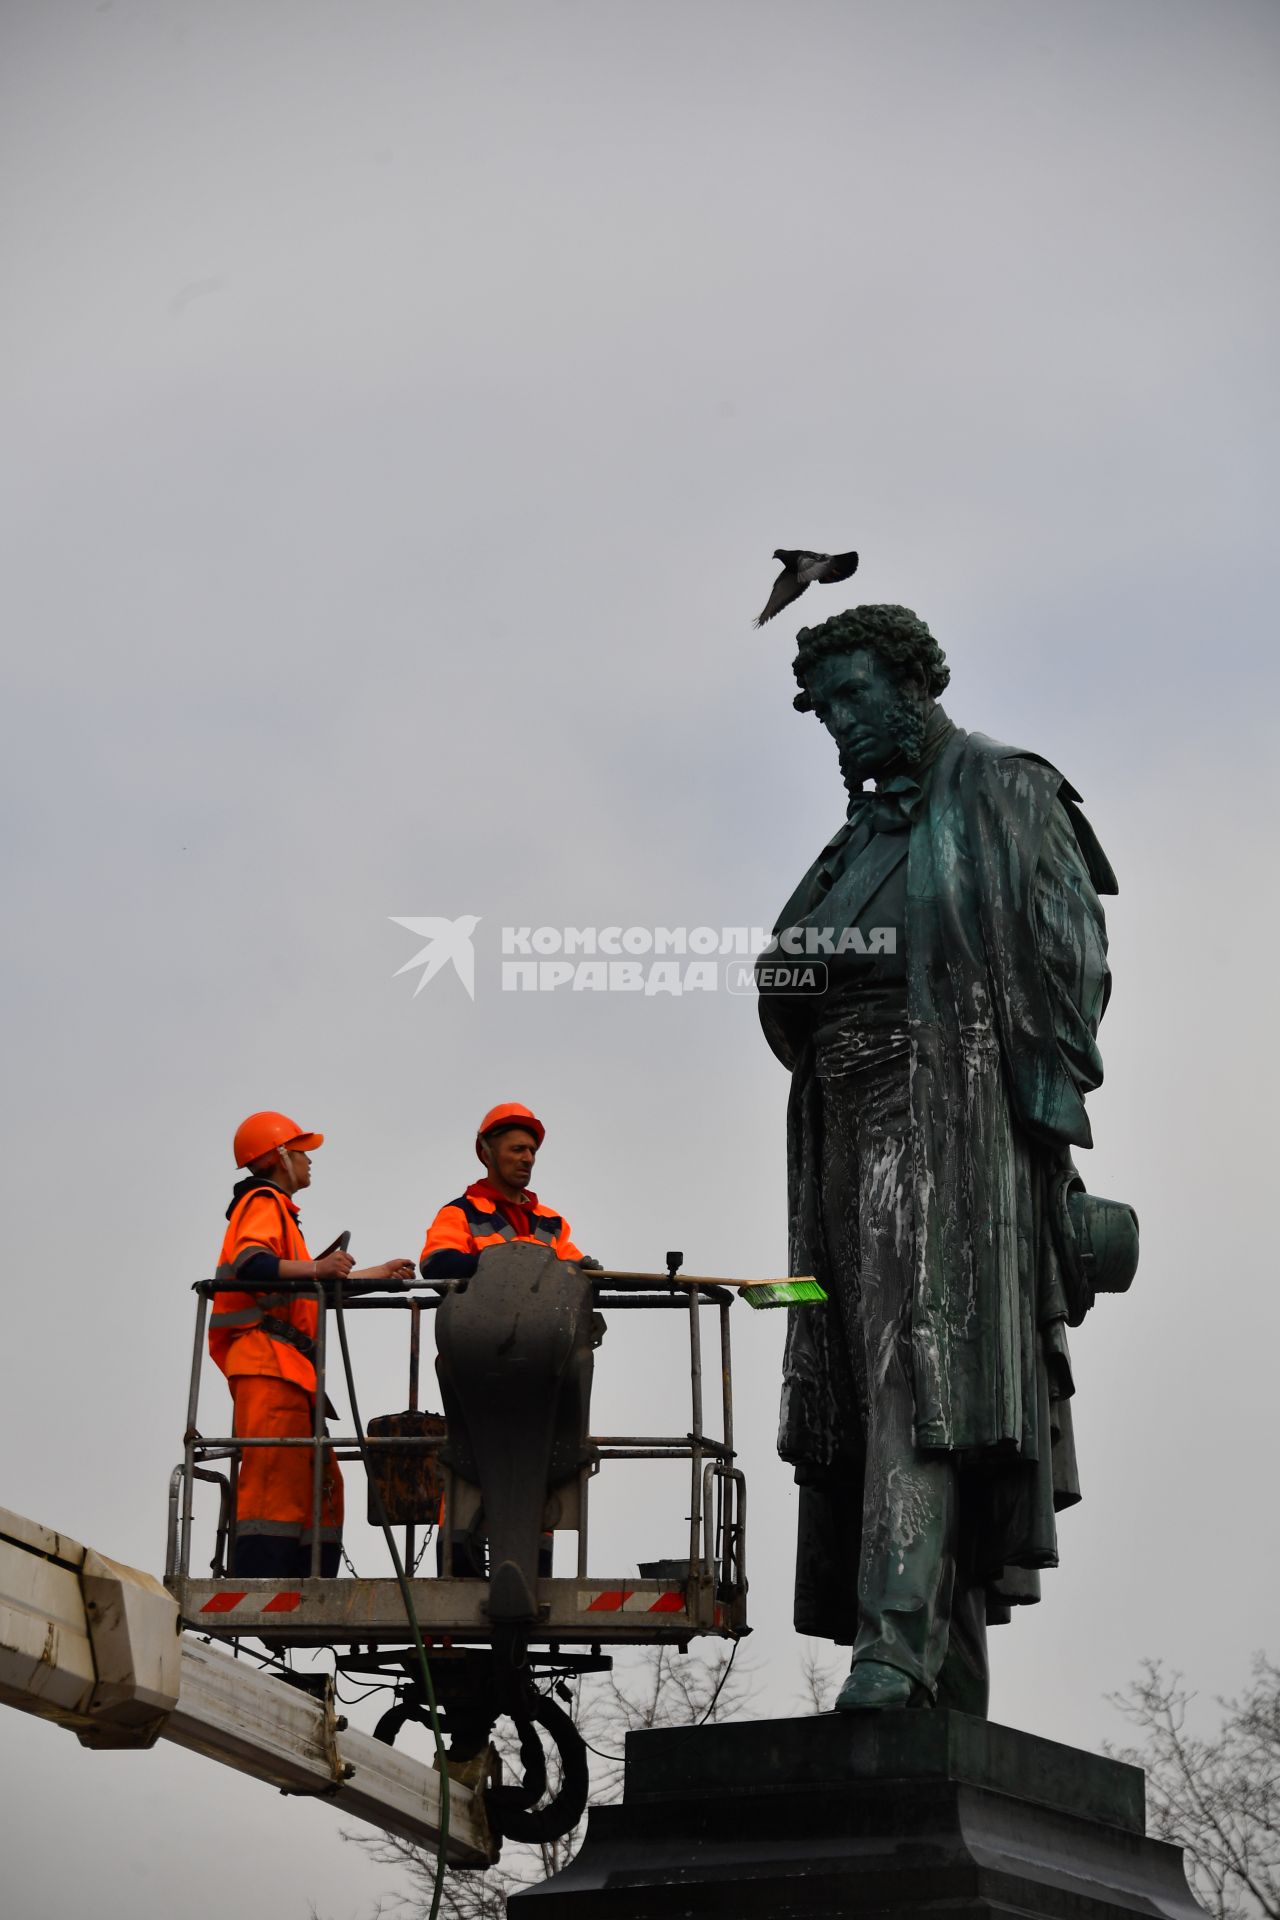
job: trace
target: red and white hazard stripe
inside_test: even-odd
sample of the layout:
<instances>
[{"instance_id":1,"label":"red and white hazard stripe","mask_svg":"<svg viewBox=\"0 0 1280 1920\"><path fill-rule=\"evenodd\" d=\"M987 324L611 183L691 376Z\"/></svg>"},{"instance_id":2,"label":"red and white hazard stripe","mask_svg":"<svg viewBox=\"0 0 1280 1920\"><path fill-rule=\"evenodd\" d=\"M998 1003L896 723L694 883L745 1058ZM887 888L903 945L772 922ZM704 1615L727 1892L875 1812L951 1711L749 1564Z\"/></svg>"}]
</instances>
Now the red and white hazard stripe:
<instances>
[{"instance_id":1,"label":"red and white hazard stripe","mask_svg":"<svg viewBox=\"0 0 1280 1920\"><path fill-rule=\"evenodd\" d=\"M618 1589L578 1590L578 1608L579 1612L608 1613L631 1613L660 1614L683 1613L688 1609L683 1588L672 1589L654 1596L652 1590Z\"/></svg>"},{"instance_id":2,"label":"red and white hazard stripe","mask_svg":"<svg viewBox=\"0 0 1280 1920\"><path fill-rule=\"evenodd\" d=\"M235 1611L246 1599L251 1601L250 1611L270 1613L292 1612L300 1605L303 1597L299 1590L280 1590L264 1599L257 1594L251 1594L246 1590L239 1591L224 1589L213 1595L200 1609L201 1613L227 1613Z\"/></svg>"}]
</instances>

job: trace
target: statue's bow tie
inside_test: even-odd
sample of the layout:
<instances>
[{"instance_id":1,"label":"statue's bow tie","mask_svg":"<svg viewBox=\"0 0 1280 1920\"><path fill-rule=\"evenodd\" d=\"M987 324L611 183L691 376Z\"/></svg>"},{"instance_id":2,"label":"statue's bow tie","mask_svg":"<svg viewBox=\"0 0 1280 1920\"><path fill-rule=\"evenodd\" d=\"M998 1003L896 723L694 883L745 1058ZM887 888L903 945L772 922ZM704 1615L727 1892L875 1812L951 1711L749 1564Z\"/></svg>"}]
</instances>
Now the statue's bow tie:
<instances>
[{"instance_id":1,"label":"statue's bow tie","mask_svg":"<svg viewBox=\"0 0 1280 1920\"><path fill-rule=\"evenodd\" d=\"M862 794L854 801L850 809L849 818L851 825L866 821L874 833L906 831L921 811L924 797L920 783L909 775L898 774L873 790Z\"/></svg>"}]
</instances>

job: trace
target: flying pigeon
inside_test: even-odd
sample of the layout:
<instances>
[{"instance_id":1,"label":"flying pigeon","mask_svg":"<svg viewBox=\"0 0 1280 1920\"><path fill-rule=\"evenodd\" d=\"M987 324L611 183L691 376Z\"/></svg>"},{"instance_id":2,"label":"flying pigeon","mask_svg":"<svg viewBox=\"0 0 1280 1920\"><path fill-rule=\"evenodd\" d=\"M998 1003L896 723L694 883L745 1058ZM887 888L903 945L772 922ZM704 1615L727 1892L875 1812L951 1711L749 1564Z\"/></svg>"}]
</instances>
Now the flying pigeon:
<instances>
[{"instance_id":1,"label":"flying pigeon","mask_svg":"<svg viewBox=\"0 0 1280 1920\"><path fill-rule=\"evenodd\" d=\"M799 597L812 582L826 583L842 581L850 577L857 568L859 555L855 552L833 555L797 550L776 549L773 557L783 563L783 570L775 581L766 606L753 624L758 628Z\"/></svg>"}]
</instances>

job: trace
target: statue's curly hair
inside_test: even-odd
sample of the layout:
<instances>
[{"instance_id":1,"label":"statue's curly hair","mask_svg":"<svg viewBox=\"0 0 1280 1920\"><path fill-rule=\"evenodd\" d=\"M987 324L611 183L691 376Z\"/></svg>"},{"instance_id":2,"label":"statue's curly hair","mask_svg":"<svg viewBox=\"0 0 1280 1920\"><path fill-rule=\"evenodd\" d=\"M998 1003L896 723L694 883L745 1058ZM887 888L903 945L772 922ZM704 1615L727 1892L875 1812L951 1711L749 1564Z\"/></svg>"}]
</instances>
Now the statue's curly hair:
<instances>
[{"instance_id":1,"label":"statue's curly hair","mask_svg":"<svg viewBox=\"0 0 1280 1920\"><path fill-rule=\"evenodd\" d=\"M892 604L864 604L829 618L819 625L801 629L797 636L798 650L792 667L801 690L792 701L799 712L811 711L813 703L808 688L808 675L819 661L834 654L845 654L865 649L879 654L899 684L917 675L930 697L940 694L949 682L950 672L944 653L925 623L909 608Z\"/></svg>"}]
</instances>

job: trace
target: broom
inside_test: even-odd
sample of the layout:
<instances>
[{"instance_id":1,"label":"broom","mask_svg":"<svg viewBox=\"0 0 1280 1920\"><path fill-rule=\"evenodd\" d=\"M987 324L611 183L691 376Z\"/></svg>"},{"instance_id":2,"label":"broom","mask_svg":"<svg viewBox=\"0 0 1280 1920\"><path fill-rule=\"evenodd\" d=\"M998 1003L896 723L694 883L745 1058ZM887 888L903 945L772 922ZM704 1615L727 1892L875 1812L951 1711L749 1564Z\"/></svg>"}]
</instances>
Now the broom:
<instances>
[{"instance_id":1,"label":"broom","mask_svg":"<svg viewBox=\"0 0 1280 1920\"><path fill-rule=\"evenodd\" d=\"M587 1268L593 1283L610 1282L635 1285L697 1287L719 1287L737 1290L744 1304L756 1309L824 1304L829 1297L819 1282L811 1276L795 1276L771 1280L755 1280L689 1275L678 1272L683 1255L668 1254L668 1271L664 1274Z\"/></svg>"}]
</instances>

